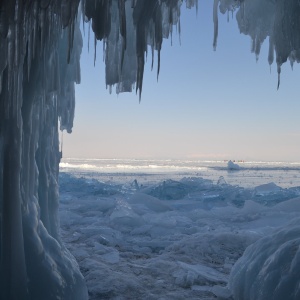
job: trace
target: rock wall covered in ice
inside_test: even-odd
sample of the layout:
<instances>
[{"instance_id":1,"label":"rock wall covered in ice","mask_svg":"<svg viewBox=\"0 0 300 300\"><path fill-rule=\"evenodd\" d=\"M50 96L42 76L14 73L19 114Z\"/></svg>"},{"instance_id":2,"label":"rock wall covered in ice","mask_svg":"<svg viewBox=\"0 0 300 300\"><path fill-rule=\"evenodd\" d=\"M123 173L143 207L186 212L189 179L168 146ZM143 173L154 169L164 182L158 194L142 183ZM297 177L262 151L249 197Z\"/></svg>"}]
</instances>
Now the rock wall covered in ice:
<instances>
[{"instance_id":1,"label":"rock wall covered in ice","mask_svg":"<svg viewBox=\"0 0 300 300\"><path fill-rule=\"evenodd\" d=\"M60 158L58 135L58 121L61 128L71 133L75 107L74 83L79 83L80 77L79 60L82 44L77 15L79 0L1 0L0 8L0 158L0 299L87 299L87 291L76 262L60 241L58 214L58 165ZM156 49L158 63L157 76L159 73L160 55L163 39L168 37L176 24L180 33L180 8L183 1L175 0L86 0L81 2L81 6L84 22L89 21L96 40L105 40L106 83L110 88L115 84L117 92L131 91L134 87L141 95L145 58L149 48L153 59ZM298 1L246 0L242 1L226 0L215 0L213 18L215 26L214 47L217 43L218 27L218 9L223 13L237 9L237 19L241 32L251 36L253 43L253 51L258 55L262 41L268 36L270 45L269 62L272 63L275 51L279 75L281 66L288 58L293 62L299 60L300 30L299 14L300 6ZM186 0L186 6L192 7L197 5L197 0Z\"/></svg>"}]
</instances>

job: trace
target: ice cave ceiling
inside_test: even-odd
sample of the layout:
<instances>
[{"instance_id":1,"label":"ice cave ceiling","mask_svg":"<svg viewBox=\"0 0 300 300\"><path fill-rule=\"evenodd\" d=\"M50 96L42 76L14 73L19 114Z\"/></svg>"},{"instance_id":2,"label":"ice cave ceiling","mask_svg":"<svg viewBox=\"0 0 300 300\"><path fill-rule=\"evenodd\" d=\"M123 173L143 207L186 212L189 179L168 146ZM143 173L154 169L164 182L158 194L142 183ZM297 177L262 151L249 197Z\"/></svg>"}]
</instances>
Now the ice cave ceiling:
<instances>
[{"instance_id":1,"label":"ice cave ceiling","mask_svg":"<svg viewBox=\"0 0 300 300\"><path fill-rule=\"evenodd\" d=\"M115 85L117 92L130 91L135 87L138 94L142 92L144 65L146 51L151 51L152 57L156 51L159 63L163 39L168 37L176 25L180 32L180 9L182 4L192 7L197 7L197 0L81 0L1 0L0 6L0 204L0 299L87 299L87 291L76 261L63 245L59 236L58 205L58 166L60 158L58 136L58 119L62 130L72 131L75 100L74 84L80 82L80 67L79 63L82 46L82 40L79 28L81 15L87 29L91 26L96 40L103 40L105 45L106 83L109 87ZM212 14L215 30L214 47L217 43L218 27L218 14L236 10L236 17L241 33L248 35L252 38L252 50L257 56L264 40L268 38L269 46L269 64L273 63L275 55L279 75L281 65L289 59L292 63L300 61L300 4L298 0L212 0L212 10L206 13Z\"/></svg>"},{"instance_id":2,"label":"ice cave ceiling","mask_svg":"<svg viewBox=\"0 0 300 300\"><path fill-rule=\"evenodd\" d=\"M49 42L53 45L55 33L64 28L68 31L68 61L74 41L74 28L79 25L76 23L81 16L90 34L90 26L94 34L91 38L96 45L97 40L103 40L106 51L106 86L116 85L116 92L130 91L135 87L140 94L142 90L145 55L150 50L153 57L156 49L158 58L158 64L157 75L159 71L160 53L164 37L168 38L174 26L177 26L180 33L180 9L183 3L188 7L197 7L198 0L161 0L157 1L135 0L89 0L57 1L53 0L35 1L2 1L0 5L0 33L2 37L0 71L1 76L7 65L9 71L13 60L16 65L22 58L22 54L26 56L28 68L30 71L32 57L34 57L36 38L40 38L43 45ZM235 11L240 32L251 37L252 43L252 51L258 56L263 42L268 38L269 48L268 62L272 65L275 53L279 75L281 65L289 59L293 63L299 60L299 1L267 0L211 0L215 32L213 47L217 47L218 23L218 14L224 14ZM78 16L78 6L81 10ZM50 32L52 37L47 37Z\"/></svg>"}]
</instances>

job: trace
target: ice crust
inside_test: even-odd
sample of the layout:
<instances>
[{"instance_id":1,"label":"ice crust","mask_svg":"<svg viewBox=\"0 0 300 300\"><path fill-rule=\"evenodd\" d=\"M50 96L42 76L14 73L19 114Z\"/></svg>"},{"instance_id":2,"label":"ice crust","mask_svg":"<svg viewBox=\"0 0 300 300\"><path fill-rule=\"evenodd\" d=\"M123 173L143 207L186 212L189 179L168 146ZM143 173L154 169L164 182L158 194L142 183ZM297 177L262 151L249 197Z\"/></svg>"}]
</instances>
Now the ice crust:
<instances>
[{"instance_id":1,"label":"ice crust","mask_svg":"<svg viewBox=\"0 0 300 300\"><path fill-rule=\"evenodd\" d=\"M157 77L160 71L160 56L163 40L171 35L175 26L180 33L180 9L183 1L173 0L150 1L142 0L81 0L64 1L4 0L0 2L0 145L0 295L1 299L88 299L87 291L76 261L63 245L60 238L58 214L58 166L60 159L58 136L58 121L61 130L72 131L75 105L74 83L80 83L80 70L79 61L82 45L78 16L82 13L82 21L94 32L94 46L98 40L104 40L106 70L106 83L110 90L115 84L117 92L131 91L134 87L141 97L145 59L149 51L154 62L154 53L157 52ZM292 64L299 61L300 1L215 0L212 8L215 32L213 46L217 47L218 25L218 10L222 13L237 11L236 16L240 31L252 38L252 50L258 57L262 42L269 37L269 53L268 60L271 65L276 56L279 88L281 65L289 59ZM114 210L109 219L117 227L126 230L148 230L141 225L149 209L164 210L171 214L166 205L144 196L145 204L132 210L123 198L116 198ZM200 191L196 190L187 191L184 183L166 182L144 194L163 200L176 201ZM226 190L202 192L199 203L209 212L216 205L223 205L223 198L228 196L232 201L244 205L236 199L236 189L232 188L233 194ZM168 216L162 229L152 224L151 235L169 234L177 220ZM144 249L160 249L161 244L149 240ZM284 190L272 194L274 203L281 201L279 195L284 195ZM104 214L112 208L107 202L98 209ZM197 6L197 0L185 0L187 8ZM258 202L263 206L266 195L256 194ZM107 256L108 261L118 261L118 255ZM70 223L75 216L70 213ZM129 282L123 286L131 287ZM114 239L108 235L105 239ZM188 203L192 208L195 203ZM167 241L160 241L165 246Z\"/></svg>"},{"instance_id":2,"label":"ice crust","mask_svg":"<svg viewBox=\"0 0 300 300\"><path fill-rule=\"evenodd\" d=\"M257 197L254 191L258 188L244 188L227 184L221 185L199 177L191 177L155 183L145 183L143 189L129 181L124 173L123 182L102 182L85 177L77 177L69 173L60 173L61 191L61 207L60 212L62 236L68 248L76 258L87 282L90 299L212 299L216 296L220 299L272 299L275 294L265 293L285 283L280 280L287 280L287 286L299 277L292 269L292 265L297 266L297 245L293 241L299 234L299 188L285 189L285 199L279 202L274 200L274 195L283 193L281 189L277 189L273 192ZM262 298L257 293L248 298L246 297L258 289L251 285L254 281L261 285L260 289L265 291ZM264 271L277 272L277 261L279 269L273 286ZM165 194L170 188L182 196L175 199L166 199ZM298 299L286 293L287 298L276 299ZM247 271L253 266L252 261L255 265L251 274ZM280 250L285 242L287 246L285 250ZM102 189L103 194L93 192ZM208 190L210 197L204 197ZM181 193L183 186L186 193ZM81 189L75 189L79 184ZM288 251L294 251L292 256ZM156 196L151 193L154 189Z\"/></svg>"}]
</instances>

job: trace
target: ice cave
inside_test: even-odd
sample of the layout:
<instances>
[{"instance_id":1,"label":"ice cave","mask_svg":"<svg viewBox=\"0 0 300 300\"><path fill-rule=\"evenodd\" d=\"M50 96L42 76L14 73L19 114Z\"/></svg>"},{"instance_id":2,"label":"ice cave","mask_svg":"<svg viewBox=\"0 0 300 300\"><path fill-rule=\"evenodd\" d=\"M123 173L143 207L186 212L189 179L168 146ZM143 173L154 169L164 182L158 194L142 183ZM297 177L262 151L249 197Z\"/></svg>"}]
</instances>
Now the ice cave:
<instances>
[{"instance_id":1,"label":"ice cave","mask_svg":"<svg viewBox=\"0 0 300 300\"><path fill-rule=\"evenodd\" d=\"M80 83L80 54L83 46L80 25L89 33L91 45L99 40L105 44L106 86L115 87L117 92L136 91L141 98L142 92L145 56L148 51L160 61L160 53L163 40L168 38L175 26L180 30L180 10L182 5L197 9L197 0L39 0L1 0L0 5L0 101L1 105L0 136L0 298L4 300L18 300L22 299L45 300L60 299L81 300L88 299L87 287L75 259L66 248L60 238L58 211L58 166L61 157L58 134L59 130L72 131L75 103L74 83ZM300 299L300 277L299 273L300 255L300 222L295 222L271 235L264 237L247 248L243 256L233 267L227 287L216 288L216 295L227 299L246 300L270 299L275 300ZM250 36L252 41L252 51L258 56L263 42L269 43L269 63L276 62L279 88L281 67L288 59L292 63L300 61L300 4L298 0L211 0L212 25L214 29L213 48L217 48L218 16L235 10L240 33ZM158 62L157 77L160 72Z\"/></svg>"}]
</instances>

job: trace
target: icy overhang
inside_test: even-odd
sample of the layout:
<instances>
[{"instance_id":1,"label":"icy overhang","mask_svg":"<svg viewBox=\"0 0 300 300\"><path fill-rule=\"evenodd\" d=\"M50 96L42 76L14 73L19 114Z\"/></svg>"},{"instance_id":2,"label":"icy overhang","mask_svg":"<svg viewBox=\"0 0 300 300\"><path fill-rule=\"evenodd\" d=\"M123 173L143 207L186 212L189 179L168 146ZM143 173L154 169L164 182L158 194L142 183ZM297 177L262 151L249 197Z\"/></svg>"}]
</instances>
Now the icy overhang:
<instances>
[{"instance_id":1,"label":"icy overhang","mask_svg":"<svg viewBox=\"0 0 300 300\"><path fill-rule=\"evenodd\" d=\"M159 74L160 64L160 53L164 37L167 39L176 25L180 35L180 9L183 1L175 0L82 0L80 5L84 23L89 22L86 27L89 32L92 27L94 44L99 40L103 40L105 49L106 75L106 85L110 87L116 85L116 93L135 90L141 94L142 90L145 56L150 50L153 61L155 50L157 54L157 75ZM77 13L80 0L66 1L49 0L37 1L14 1L2 1L0 5L0 33L2 40L0 47L1 54L0 65L0 77L8 64L9 71L12 67L12 63L18 64L21 55L27 51L28 69L30 70L31 60L34 56L35 40L38 35L43 45L54 39L55 33L62 28L66 28L69 32L68 45L68 62L70 58L70 53L73 46L75 22L78 18ZM258 57L261 46L265 39L269 40L269 53L268 60L271 65L276 58L278 74L281 70L281 65L289 59L292 64L300 59L299 49L300 41L300 24L299 17L300 9L298 0L284 1L262 0L213 0L212 5L215 33L213 47L217 47L218 23L218 13L228 13L235 12L240 32L250 36L252 41L252 51ZM186 7L197 7L198 0L185 0ZM46 29L51 33L51 37L47 37Z\"/></svg>"}]
</instances>

